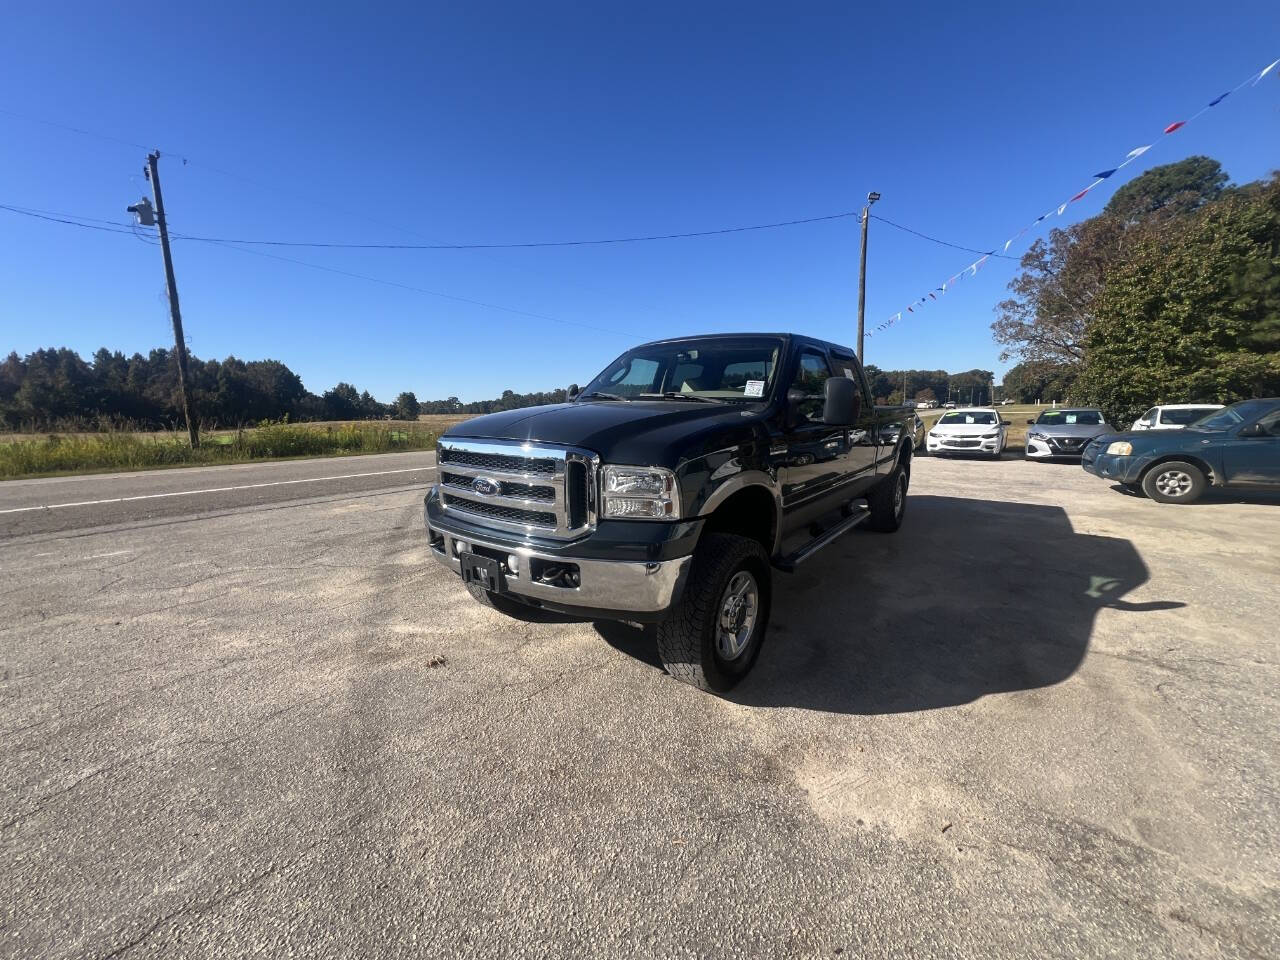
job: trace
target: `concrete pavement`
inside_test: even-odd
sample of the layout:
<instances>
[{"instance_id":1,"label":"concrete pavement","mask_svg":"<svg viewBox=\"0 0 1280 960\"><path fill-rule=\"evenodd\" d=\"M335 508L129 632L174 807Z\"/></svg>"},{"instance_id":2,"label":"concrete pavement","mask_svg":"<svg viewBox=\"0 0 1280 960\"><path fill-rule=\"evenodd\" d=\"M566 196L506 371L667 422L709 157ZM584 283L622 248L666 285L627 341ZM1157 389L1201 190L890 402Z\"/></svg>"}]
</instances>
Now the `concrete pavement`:
<instances>
[{"instance_id":1,"label":"concrete pavement","mask_svg":"<svg viewBox=\"0 0 1280 960\"><path fill-rule=\"evenodd\" d=\"M0 510L227 487L237 490L0 514L0 723L5 775L0 782L0 956L616 956L1259 957L1280 955L1280 823L1275 573L1280 555L1280 508L1223 498L1180 509L1122 495L1070 465L918 460L904 528L894 536L852 533L793 577L779 576L771 634L755 673L727 700L705 696L664 676L644 632L621 624L516 623L480 607L426 555L420 511L431 458L413 454L0 485Z\"/></svg>"}]
</instances>

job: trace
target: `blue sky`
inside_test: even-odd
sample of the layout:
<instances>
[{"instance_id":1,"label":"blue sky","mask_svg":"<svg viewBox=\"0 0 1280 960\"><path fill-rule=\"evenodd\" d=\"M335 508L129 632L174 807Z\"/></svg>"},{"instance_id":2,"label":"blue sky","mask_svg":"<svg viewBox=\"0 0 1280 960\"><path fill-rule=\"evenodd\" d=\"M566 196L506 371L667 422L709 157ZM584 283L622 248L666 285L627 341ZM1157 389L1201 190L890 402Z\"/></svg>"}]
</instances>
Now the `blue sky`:
<instances>
[{"instance_id":1,"label":"blue sky","mask_svg":"<svg viewBox=\"0 0 1280 960\"><path fill-rule=\"evenodd\" d=\"M0 42L0 109L159 148L172 229L207 236L362 242L520 242L692 231L854 211L870 189L883 194L875 213L961 245L989 249L1142 144L1280 55L1280 4L1139 3L1091 8L1038 4L849 4L657 3L178 4L156 9L102 3L9 5ZM174 244L189 345L201 357L278 358L318 393L344 378L388 401L400 390L466 400L585 381L630 342L702 331L790 329L852 344L856 320L857 222L851 219L722 237L570 249L410 252L273 250L278 256L567 321L535 319L201 243ZM141 240L0 214L0 348L26 352L45 345L144 351L170 341L159 251ZM117 221L144 190L142 150L0 113L0 202ZM886 367L1002 369L988 327L1017 264L995 260L975 278L867 344L867 361ZM1261 177L1280 164L1280 70L1239 92L1072 207L1067 219L1095 214L1127 176L1196 152L1216 157L1237 182ZM873 327L973 259L872 222L866 322Z\"/></svg>"}]
</instances>

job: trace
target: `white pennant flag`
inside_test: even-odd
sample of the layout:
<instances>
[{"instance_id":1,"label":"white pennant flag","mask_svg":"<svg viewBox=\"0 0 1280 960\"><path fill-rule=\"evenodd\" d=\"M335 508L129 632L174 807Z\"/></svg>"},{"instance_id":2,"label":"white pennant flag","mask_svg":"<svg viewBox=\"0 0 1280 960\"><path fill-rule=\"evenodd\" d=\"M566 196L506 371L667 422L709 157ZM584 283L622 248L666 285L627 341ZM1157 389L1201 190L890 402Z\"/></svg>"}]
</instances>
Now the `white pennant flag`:
<instances>
[{"instance_id":1,"label":"white pennant flag","mask_svg":"<svg viewBox=\"0 0 1280 960\"><path fill-rule=\"evenodd\" d=\"M1060 216L1065 212L1068 203L1064 203L1059 207L1058 207L1056 212Z\"/></svg>"},{"instance_id":2,"label":"white pennant flag","mask_svg":"<svg viewBox=\"0 0 1280 960\"><path fill-rule=\"evenodd\" d=\"M1280 64L1280 60L1276 60L1263 69L1254 81L1254 85L1255 85L1272 70Z\"/></svg>"},{"instance_id":3,"label":"white pennant flag","mask_svg":"<svg viewBox=\"0 0 1280 960\"><path fill-rule=\"evenodd\" d=\"M1141 146L1130 151L1127 155L1127 159L1134 159L1149 150L1151 145L1144 145L1146 146Z\"/></svg>"}]
</instances>

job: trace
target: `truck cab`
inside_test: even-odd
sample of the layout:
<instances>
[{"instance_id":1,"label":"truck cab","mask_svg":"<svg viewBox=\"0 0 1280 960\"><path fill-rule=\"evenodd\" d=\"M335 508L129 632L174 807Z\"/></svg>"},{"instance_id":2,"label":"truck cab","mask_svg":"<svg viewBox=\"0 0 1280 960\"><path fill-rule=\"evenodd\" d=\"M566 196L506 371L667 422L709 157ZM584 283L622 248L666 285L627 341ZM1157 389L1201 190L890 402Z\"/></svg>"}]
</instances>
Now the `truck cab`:
<instances>
[{"instance_id":1,"label":"truck cab","mask_svg":"<svg viewBox=\"0 0 1280 960\"><path fill-rule=\"evenodd\" d=\"M655 623L659 653L669 673L706 690L731 688L753 665L767 630L774 571L791 571L859 524L885 533L898 529L905 511L913 443L909 407L875 408L861 365L850 348L799 335L743 333L686 337L643 344L622 354L565 403L500 412L466 421L445 432L437 448L438 481L424 501L428 541L434 557L459 576L475 599L517 619L537 607L588 618Z\"/></svg>"}]
</instances>

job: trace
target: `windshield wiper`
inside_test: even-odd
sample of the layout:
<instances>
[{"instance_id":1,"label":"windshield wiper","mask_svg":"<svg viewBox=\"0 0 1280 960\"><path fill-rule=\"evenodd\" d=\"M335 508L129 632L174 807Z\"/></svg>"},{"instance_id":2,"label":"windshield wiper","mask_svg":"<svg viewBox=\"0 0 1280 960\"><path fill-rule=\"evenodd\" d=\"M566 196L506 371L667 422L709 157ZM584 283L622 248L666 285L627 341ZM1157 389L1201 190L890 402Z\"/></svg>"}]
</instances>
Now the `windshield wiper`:
<instances>
[{"instance_id":1,"label":"windshield wiper","mask_svg":"<svg viewBox=\"0 0 1280 960\"><path fill-rule=\"evenodd\" d=\"M672 391L668 391L661 393L643 393L638 396L645 398L667 399L713 403L723 402L715 398L706 397L690 393L683 393Z\"/></svg>"},{"instance_id":2,"label":"windshield wiper","mask_svg":"<svg viewBox=\"0 0 1280 960\"><path fill-rule=\"evenodd\" d=\"M595 391L590 393L581 395L578 399L597 399L621 401L628 401L629 403L630 398L610 393Z\"/></svg>"}]
</instances>

